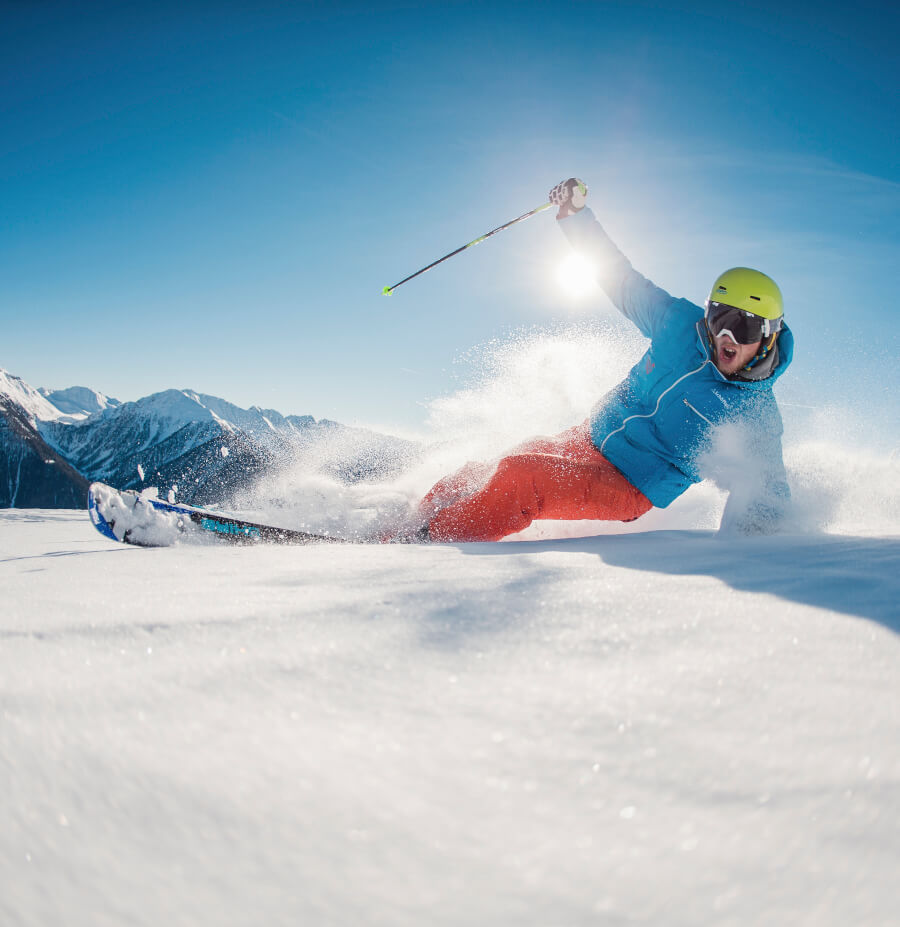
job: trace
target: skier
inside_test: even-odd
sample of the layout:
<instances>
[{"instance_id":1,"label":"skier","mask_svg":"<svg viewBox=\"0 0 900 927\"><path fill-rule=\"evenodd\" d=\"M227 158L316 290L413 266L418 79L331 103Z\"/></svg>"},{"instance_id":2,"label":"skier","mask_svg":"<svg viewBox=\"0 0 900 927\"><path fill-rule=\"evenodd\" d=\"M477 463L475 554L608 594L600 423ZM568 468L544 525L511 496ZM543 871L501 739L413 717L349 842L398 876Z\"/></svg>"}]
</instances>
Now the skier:
<instances>
[{"instance_id":1,"label":"skier","mask_svg":"<svg viewBox=\"0 0 900 927\"><path fill-rule=\"evenodd\" d=\"M781 455L782 421L771 387L792 361L793 336L783 320L782 294L773 280L759 271L741 267L726 270L713 284L705 310L685 299L675 298L635 271L586 206L587 186L571 177L552 188L548 199L558 207L557 220L572 246L595 260L599 282L615 306L650 339L650 347L621 383L602 398L585 422L551 438L536 438L515 448L494 465L470 464L434 485L418 506L418 537L438 541L495 541L525 528L535 519L577 519L633 521L654 507L665 508L692 484L702 480L697 462L715 427L729 422L743 426L749 463L731 492L722 521L747 534L776 531L790 496Z\"/></svg>"}]
</instances>

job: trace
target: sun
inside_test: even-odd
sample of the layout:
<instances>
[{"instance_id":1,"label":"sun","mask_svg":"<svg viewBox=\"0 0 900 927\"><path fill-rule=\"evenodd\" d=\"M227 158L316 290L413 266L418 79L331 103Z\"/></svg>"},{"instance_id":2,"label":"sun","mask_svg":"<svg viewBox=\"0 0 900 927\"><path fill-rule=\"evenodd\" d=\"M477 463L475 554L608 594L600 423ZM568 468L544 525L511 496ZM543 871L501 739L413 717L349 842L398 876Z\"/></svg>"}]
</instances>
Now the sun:
<instances>
[{"instance_id":1,"label":"sun","mask_svg":"<svg viewBox=\"0 0 900 927\"><path fill-rule=\"evenodd\" d=\"M573 298L581 298L593 291L596 287L596 269L592 262L581 254L573 252L565 257L557 268L557 282L564 293Z\"/></svg>"}]
</instances>

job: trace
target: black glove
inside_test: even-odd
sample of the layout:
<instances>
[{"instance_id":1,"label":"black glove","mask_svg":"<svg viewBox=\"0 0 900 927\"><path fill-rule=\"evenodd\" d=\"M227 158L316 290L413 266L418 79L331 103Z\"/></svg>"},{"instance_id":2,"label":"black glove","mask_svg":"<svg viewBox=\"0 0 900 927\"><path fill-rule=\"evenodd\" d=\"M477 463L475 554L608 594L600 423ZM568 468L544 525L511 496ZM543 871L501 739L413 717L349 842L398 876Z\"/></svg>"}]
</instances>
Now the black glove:
<instances>
[{"instance_id":1,"label":"black glove","mask_svg":"<svg viewBox=\"0 0 900 927\"><path fill-rule=\"evenodd\" d=\"M579 179L573 177L561 182L551 189L548 196L551 203L560 207L556 216L558 220L565 218L578 212L584 207L588 189L586 185Z\"/></svg>"}]
</instances>

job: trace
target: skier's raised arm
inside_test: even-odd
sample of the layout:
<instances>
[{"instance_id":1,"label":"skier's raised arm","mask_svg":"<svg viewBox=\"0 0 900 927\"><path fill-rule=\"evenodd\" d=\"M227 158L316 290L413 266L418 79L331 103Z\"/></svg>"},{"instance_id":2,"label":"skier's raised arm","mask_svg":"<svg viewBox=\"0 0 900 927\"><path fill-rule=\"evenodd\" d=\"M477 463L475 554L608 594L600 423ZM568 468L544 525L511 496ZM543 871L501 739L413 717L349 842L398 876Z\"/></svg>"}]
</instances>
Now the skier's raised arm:
<instances>
[{"instance_id":1,"label":"skier's raised arm","mask_svg":"<svg viewBox=\"0 0 900 927\"><path fill-rule=\"evenodd\" d=\"M589 259L597 267L597 280L614 305L648 337L652 338L668 309L679 301L635 270L629 261L609 237L590 209L585 206L587 186L577 178L571 178L554 186L549 193L549 200L559 207L557 218L563 231L574 249Z\"/></svg>"}]
</instances>

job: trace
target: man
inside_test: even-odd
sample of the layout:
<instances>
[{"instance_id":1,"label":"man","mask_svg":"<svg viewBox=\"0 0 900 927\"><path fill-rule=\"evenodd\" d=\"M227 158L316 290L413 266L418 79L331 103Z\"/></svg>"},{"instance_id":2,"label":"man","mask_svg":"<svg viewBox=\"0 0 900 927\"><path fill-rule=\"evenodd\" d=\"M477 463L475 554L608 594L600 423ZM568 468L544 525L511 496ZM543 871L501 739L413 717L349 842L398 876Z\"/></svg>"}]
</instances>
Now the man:
<instances>
[{"instance_id":1,"label":"man","mask_svg":"<svg viewBox=\"0 0 900 927\"><path fill-rule=\"evenodd\" d=\"M534 439L514 449L495 465L471 464L439 482L420 503L419 514L426 527L420 531L434 541L494 541L527 527L534 519L635 520L655 506L664 508L702 477L699 462L718 425L737 424L746 443L746 463L731 489L724 519L746 534L775 531L790 497L781 451L782 422L771 387L792 361L793 336L783 321L782 295L774 281L759 271L739 267L726 271L714 282L705 310L687 300L674 298L635 271L585 205L587 186L572 177L550 190L550 200L559 207L557 220L573 247L597 262L599 282L615 306L651 340L649 348L625 379L596 405L587 421L553 438Z\"/></svg>"}]
</instances>

